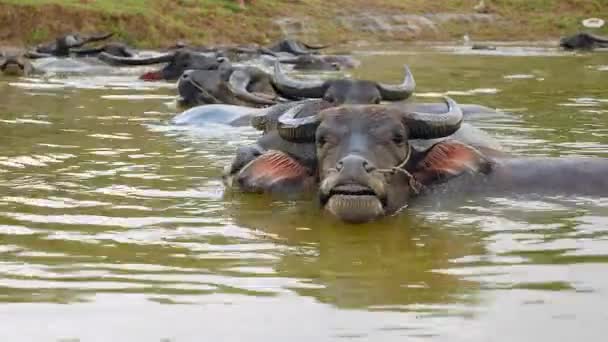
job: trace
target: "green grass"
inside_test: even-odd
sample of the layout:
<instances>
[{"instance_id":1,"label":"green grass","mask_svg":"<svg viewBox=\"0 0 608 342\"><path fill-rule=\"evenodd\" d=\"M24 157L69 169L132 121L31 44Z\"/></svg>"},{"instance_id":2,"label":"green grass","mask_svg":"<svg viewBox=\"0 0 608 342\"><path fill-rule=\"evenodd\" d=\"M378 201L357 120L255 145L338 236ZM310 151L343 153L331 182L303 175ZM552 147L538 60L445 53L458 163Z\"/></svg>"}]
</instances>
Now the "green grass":
<instances>
[{"instance_id":1,"label":"green grass","mask_svg":"<svg viewBox=\"0 0 608 342\"><path fill-rule=\"evenodd\" d=\"M251 42L266 43L279 37L280 33L272 19L286 17L310 17L320 32L314 37L323 42L340 42L353 40L354 34L336 24L335 17L337 13L394 13L399 12L411 14L440 12L471 13L473 6L480 0L445 0L441 1L415 0L302 0L295 1L275 0L256 0L244 10L240 8L236 0L0 0L5 11L27 16L31 9L40 11L37 16L15 28L11 39L29 43L47 40L68 30L101 31L110 31L115 33L118 39L141 46L155 46L173 43L177 40L184 40L194 43ZM593 16L601 17L608 7L608 0L485 0L491 11L505 19L506 25L473 25L453 24L445 25L441 33L425 35L420 39L450 39L460 37L464 31L473 34L476 39L495 39L499 40L556 38L582 29L580 20ZM356 39L393 39L365 33L357 32ZM6 21L13 20L11 14L0 11L0 20ZM608 26L594 32L608 35Z\"/></svg>"},{"instance_id":2,"label":"green grass","mask_svg":"<svg viewBox=\"0 0 608 342\"><path fill-rule=\"evenodd\" d=\"M32 5L39 6L52 4L75 8L100 11L108 13L123 14L150 14L149 6L153 0L91 0L87 1L75 0L2 0L0 2L18 5Z\"/></svg>"}]
</instances>

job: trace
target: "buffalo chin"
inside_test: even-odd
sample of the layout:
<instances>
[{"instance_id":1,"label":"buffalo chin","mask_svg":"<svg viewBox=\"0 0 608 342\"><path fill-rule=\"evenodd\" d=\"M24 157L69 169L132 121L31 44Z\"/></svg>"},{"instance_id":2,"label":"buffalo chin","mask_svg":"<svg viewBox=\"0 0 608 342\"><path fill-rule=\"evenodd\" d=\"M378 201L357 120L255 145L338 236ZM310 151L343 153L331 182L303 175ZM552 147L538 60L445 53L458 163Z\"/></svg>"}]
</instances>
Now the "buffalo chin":
<instances>
[{"instance_id":1,"label":"buffalo chin","mask_svg":"<svg viewBox=\"0 0 608 342\"><path fill-rule=\"evenodd\" d=\"M339 186L331 190L328 197L323 200L325 208L332 214L343 221L350 223L362 223L371 221L385 215L384 203L371 189L357 185L348 185L346 186Z\"/></svg>"}]
</instances>

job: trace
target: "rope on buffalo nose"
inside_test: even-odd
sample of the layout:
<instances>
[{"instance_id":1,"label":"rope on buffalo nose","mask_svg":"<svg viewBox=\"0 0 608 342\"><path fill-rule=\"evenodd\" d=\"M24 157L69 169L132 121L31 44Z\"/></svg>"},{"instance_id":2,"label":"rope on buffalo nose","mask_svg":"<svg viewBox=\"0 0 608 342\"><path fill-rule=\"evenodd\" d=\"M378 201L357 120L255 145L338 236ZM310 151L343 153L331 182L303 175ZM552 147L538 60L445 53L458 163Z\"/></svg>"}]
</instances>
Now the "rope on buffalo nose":
<instances>
[{"instance_id":1,"label":"rope on buffalo nose","mask_svg":"<svg viewBox=\"0 0 608 342\"><path fill-rule=\"evenodd\" d=\"M208 102L213 103L223 103L219 100L200 85L199 83L192 79L192 77L188 75L184 75L181 77L195 88L201 92L200 96L205 100Z\"/></svg>"},{"instance_id":2,"label":"rope on buffalo nose","mask_svg":"<svg viewBox=\"0 0 608 342\"><path fill-rule=\"evenodd\" d=\"M380 169L376 170L377 172L384 173L391 175L393 175L396 173L400 173L406 176L408 179L409 186L416 195L420 194L424 189L424 185L417 181L415 177L409 172L405 168L405 166L409 160L411 156L411 147L408 143L408 148L406 156L403 161L399 164L391 168L387 169Z\"/></svg>"}]
</instances>

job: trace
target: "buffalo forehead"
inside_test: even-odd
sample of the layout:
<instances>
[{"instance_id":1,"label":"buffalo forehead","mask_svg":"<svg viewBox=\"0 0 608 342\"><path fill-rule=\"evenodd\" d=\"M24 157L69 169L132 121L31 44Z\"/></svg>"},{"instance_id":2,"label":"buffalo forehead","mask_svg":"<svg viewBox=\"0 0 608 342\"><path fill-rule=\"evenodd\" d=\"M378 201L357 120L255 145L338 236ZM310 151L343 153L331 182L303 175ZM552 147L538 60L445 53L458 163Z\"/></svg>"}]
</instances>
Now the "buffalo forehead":
<instances>
[{"instance_id":1,"label":"buffalo forehead","mask_svg":"<svg viewBox=\"0 0 608 342\"><path fill-rule=\"evenodd\" d=\"M351 125L361 125L371 127L376 127L382 125L387 125L401 127L402 124L395 112L387 107L379 105L370 105L368 106L345 106L329 109L322 112L323 123L328 124Z\"/></svg>"}]
</instances>

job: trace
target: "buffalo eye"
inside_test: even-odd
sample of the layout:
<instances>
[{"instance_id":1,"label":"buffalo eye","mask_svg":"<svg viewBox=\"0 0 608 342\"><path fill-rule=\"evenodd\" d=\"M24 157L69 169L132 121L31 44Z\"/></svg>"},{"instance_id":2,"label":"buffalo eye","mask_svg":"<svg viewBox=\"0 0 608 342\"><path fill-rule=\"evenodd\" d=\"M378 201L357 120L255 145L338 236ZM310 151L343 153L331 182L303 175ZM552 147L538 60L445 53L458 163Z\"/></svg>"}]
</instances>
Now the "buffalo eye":
<instances>
[{"instance_id":1,"label":"buffalo eye","mask_svg":"<svg viewBox=\"0 0 608 342\"><path fill-rule=\"evenodd\" d=\"M323 99L325 101L330 103L334 103L335 102L335 98L331 95L325 95Z\"/></svg>"},{"instance_id":2,"label":"buffalo eye","mask_svg":"<svg viewBox=\"0 0 608 342\"><path fill-rule=\"evenodd\" d=\"M393 143L394 143L397 145L401 145L405 142L405 138L403 134L399 133L394 133L392 139Z\"/></svg>"},{"instance_id":3,"label":"buffalo eye","mask_svg":"<svg viewBox=\"0 0 608 342\"><path fill-rule=\"evenodd\" d=\"M375 98L373 101L374 104L379 104L381 103L381 99L379 98Z\"/></svg>"},{"instance_id":4,"label":"buffalo eye","mask_svg":"<svg viewBox=\"0 0 608 342\"><path fill-rule=\"evenodd\" d=\"M320 135L317 139L317 145L320 149L321 148L325 146L327 142L327 138L323 135Z\"/></svg>"}]
</instances>

